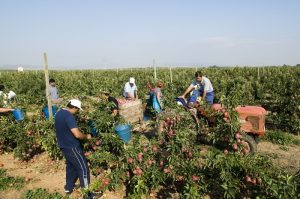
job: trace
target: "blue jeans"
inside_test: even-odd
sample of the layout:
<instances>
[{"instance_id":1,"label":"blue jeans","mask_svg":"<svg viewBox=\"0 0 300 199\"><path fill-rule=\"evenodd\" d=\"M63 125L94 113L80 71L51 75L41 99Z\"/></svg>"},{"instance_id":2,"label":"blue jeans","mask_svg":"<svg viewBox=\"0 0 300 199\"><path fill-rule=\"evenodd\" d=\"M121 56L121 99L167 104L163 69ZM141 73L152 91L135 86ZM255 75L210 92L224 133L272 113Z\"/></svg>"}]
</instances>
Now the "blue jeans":
<instances>
[{"instance_id":1,"label":"blue jeans","mask_svg":"<svg viewBox=\"0 0 300 199\"><path fill-rule=\"evenodd\" d=\"M191 97L190 96L189 103L193 103L196 102L198 96L202 96L203 94L204 93L200 90L194 90ZM205 99L208 104L211 105L213 104L214 96L214 92L212 91L213 92L206 93L206 95Z\"/></svg>"},{"instance_id":2,"label":"blue jeans","mask_svg":"<svg viewBox=\"0 0 300 199\"><path fill-rule=\"evenodd\" d=\"M87 160L83 153L82 149L78 147L73 147L75 148L63 148L61 149L64 156L66 160L66 185L65 189L68 190L72 190L74 189L76 180L79 178L81 188L88 188L88 187L90 183L90 174L87 162Z\"/></svg>"}]
</instances>

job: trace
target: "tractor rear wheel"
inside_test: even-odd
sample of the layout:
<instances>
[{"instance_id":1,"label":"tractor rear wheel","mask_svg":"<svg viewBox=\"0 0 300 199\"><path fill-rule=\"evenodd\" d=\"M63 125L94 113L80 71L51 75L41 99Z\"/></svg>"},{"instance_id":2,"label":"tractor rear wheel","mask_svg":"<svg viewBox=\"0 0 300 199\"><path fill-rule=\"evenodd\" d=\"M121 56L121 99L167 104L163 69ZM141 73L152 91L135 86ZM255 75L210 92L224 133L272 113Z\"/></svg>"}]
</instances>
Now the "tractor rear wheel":
<instances>
[{"instance_id":1,"label":"tractor rear wheel","mask_svg":"<svg viewBox=\"0 0 300 199\"><path fill-rule=\"evenodd\" d=\"M248 133L243 132L241 133L241 137L242 139L241 144L244 145L243 150L242 148L242 153L247 154L253 154L257 152L257 144L255 140L252 136L247 134Z\"/></svg>"}]
</instances>

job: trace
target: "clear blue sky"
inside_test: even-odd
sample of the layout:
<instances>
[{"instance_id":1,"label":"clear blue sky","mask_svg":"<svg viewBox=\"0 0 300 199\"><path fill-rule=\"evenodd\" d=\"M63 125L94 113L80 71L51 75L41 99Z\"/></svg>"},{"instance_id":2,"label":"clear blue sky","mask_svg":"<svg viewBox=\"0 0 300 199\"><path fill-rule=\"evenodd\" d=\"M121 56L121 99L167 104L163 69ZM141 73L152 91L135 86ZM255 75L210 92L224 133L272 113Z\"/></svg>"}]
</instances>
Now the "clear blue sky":
<instances>
[{"instance_id":1,"label":"clear blue sky","mask_svg":"<svg viewBox=\"0 0 300 199\"><path fill-rule=\"evenodd\" d=\"M181 66L234 65L280 65L285 64L294 65L300 63L300 0L294 0L177 0L47 0L1 0L0 5L0 67L7 65L22 65L43 66L43 53L48 52L49 66L53 68L58 67L128 67L147 66L151 65L154 57L158 66Z\"/></svg>"}]
</instances>

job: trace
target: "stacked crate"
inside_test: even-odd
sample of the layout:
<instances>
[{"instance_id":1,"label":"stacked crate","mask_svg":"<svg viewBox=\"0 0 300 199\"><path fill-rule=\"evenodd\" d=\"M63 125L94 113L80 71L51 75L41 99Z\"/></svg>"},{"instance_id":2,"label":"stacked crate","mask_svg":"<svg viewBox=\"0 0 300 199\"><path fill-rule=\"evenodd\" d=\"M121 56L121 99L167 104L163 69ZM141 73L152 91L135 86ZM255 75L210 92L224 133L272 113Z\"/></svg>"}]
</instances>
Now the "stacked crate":
<instances>
[{"instance_id":1,"label":"stacked crate","mask_svg":"<svg viewBox=\"0 0 300 199\"><path fill-rule=\"evenodd\" d=\"M142 123L143 121L143 111L142 100L138 99L139 100L127 100L126 103L122 104L119 104L119 115L123 117L127 123L128 122L133 123L138 122Z\"/></svg>"}]
</instances>

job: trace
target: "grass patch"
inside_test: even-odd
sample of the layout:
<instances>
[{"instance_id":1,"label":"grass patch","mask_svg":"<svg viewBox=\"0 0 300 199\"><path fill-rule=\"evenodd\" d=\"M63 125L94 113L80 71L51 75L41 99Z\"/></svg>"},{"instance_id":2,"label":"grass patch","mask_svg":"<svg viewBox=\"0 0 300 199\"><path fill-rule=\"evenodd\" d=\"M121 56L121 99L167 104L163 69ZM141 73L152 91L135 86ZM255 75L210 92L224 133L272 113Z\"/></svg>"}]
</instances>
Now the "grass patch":
<instances>
[{"instance_id":1,"label":"grass patch","mask_svg":"<svg viewBox=\"0 0 300 199\"><path fill-rule=\"evenodd\" d=\"M0 191L3 191L9 189L15 189L19 190L23 187L25 182L25 178L23 177L16 177L7 176L6 171L5 169L0 169Z\"/></svg>"},{"instance_id":2,"label":"grass patch","mask_svg":"<svg viewBox=\"0 0 300 199\"><path fill-rule=\"evenodd\" d=\"M300 145L300 140L295 136L289 133L278 130L274 131L266 131L266 133L264 137L263 136L263 140L266 140L271 142L275 144L286 145Z\"/></svg>"},{"instance_id":3,"label":"grass patch","mask_svg":"<svg viewBox=\"0 0 300 199\"><path fill-rule=\"evenodd\" d=\"M25 199L69 199L69 197L67 196L63 196L59 193L58 192L50 193L45 189L39 188L32 190L26 190L26 192L24 193L22 198Z\"/></svg>"}]
</instances>

